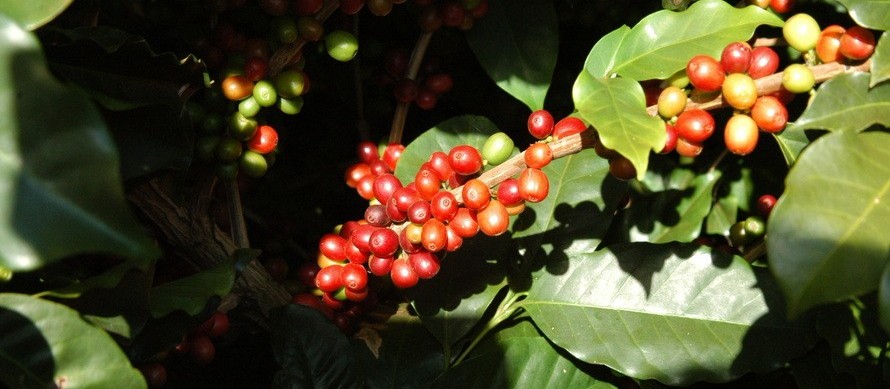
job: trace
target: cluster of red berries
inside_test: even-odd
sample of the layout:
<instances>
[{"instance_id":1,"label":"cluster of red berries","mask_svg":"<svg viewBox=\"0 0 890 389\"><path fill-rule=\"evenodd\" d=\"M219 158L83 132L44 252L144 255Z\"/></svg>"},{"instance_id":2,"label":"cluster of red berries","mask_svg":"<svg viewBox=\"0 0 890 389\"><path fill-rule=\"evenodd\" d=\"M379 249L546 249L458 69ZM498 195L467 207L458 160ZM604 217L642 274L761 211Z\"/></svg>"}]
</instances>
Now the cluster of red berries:
<instances>
[{"instance_id":1,"label":"cluster of red berries","mask_svg":"<svg viewBox=\"0 0 890 389\"><path fill-rule=\"evenodd\" d=\"M213 340L227 334L230 326L228 314L218 311L190 333L171 350L174 355L186 357L191 362L201 366L207 365L215 358L216 350ZM164 387L167 381L168 373L163 360L144 364L139 367L149 386L153 388ZM161 355L166 356L166 352Z\"/></svg>"},{"instance_id":2,"label":"cluster of red berries","mask_svg":"<svg viewBox=\"0 0 890 389\"><path fill-rule=\"evenodd\" d=\"M436 5L436 0L414 0L413 3L421 7L418 16L418 22L421 29L426 32L433 32L441 28L442 26L455 28L466 31L472 28L476 20L484 16L488 11L488 0L449 0L443 1Z\"/></svg>"},{"instance_id":3,"label":"cluster of red berries","mask_svg":"<svg viewBox=\"0 0 890 389\"><path fill-rule=\"evenodd\" d=\"M423 110L429 110L435 107L441 95L450 91L453 87L453 80L450 74L440 71L438 61L435 57L426 59L420 68L421 72L414 80L405 76L409 66L409 55L404 49L398 48L389 49L384 57L384 65L382 71L375 77L379 85L383 87L391 87L396 102L408 104L413 103Z\"/></svg>"}]
</instances>

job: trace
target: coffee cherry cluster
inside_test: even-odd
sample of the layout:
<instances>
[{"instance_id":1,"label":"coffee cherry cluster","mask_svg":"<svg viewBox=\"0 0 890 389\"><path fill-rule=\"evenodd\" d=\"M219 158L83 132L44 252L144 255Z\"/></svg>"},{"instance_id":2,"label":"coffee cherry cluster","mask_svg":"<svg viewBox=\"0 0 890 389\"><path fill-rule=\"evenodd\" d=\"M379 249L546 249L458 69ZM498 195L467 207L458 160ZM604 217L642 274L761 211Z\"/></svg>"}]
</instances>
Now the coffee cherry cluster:
<instances>
[{"instance_id":1,"label":"coffee cherry cluster","mask_svg":"<svg viewBox=\"0 0 890 389\"><path fill-rule=\"evenodd\" d=\"M729 234L729 242L732 247L739 248L751 245L756 242L764 236L766 231L766 222L776 202L776 197L770 194L765 194L758 198L757 203L757 208L759 215L752 215L743 220L736 222L730 227Z\"/></svg>"},{"instance_id":2,"label":"coffee cherry cluster","mask_svg":"<svg viewBox=\"0 0 890 389\"><path fill-rule=\"evenodd\" d=\"M867 59L874 53L875 43L875 37L873 32L860 26L855 25L846 29L839 25L829 25L819 33L818 39L815 48L815 52L819 60L823 63L851 61L859 61Z\"/></svg>"},{"instance_id":3,"label":"coffee cherry cluster","mask_svg":"<svg viewBox=\"0 0 890 389\"><path fill-rule=\"evenodd\" d=\"M430 110L436 106L441 95L452 90L453 86L453 78L449 73L441 71L438 57L427 57L421 65L419 74L412 79L406 76L409 64L409 54L404 48L392 48L386 52L382 69L378 71L375 78L379 86L391 88L393 96L398 103L413 104L424 110Z\"/></svg>"},{"instance_id":4,"label":"coffee cherry cluster","mask_svg":"<svg viewBox=\"0 0 890 389\"><path fill-rule=\"evenodd\" d=\"M374 142L366 141L358 144L357 153L360 161L347 168L345 175L346 184L351 188L355 188L360 196L366 200L370 200L374 199L374 182L380 176L393 173L404 149L404 146L398 143L392 143L387 145L384 150L382 156L378 153L378 147Z\"/></svg>"},{"instance_id":5,"label":"coffee cherry cluster","mask_svg":"<svg viewBox=\"0 0 890 389\"><path fill-rule=\"evenodd\" d=\"M779 14L784 14L789 12L796 4L796 0L748 0L748 3L765 9L768 8Z\"/></svg>"},{"instance_id":6,"label":"coffee cherry cluster","mask_svg":"<svg viewBox=\"0 0 890 389\"><path fill-rule=\"evenodd\" d=\"M414 0L414 4L420 6L418 17L418 23L422 31L427 32L433 32L444 26L449 27L456 28L462 31L466 31L472 28L476 20L484 16L488 11L488 0L464 0L460 1L450 0L439 2L432 0Z\"/></svg>"}]
</instances>

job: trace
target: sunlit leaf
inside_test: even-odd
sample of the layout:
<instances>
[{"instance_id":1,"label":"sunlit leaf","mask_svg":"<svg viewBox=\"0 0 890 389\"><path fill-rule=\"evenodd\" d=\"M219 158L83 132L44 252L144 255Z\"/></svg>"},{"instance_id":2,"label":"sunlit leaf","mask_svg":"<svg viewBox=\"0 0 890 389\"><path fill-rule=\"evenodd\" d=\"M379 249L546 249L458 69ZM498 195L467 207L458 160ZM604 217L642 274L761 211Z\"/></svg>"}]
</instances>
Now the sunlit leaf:
<instances>
[{"instance_id":1,"label":"sunlit leaf","mask_svg":"<svg viewBox=\"0 0 890 389\"><path fill-rule=\"evenodd\" d=\"M556 63L559 39L556 12L552 3L533 0L490 0L486 17L478 19L466 35L470 47L487 73L501 88L533 110L542 109Z\"/></svg>"},{"instance_id":2,"label":"sunlit leaf","mask_svg":"<svg viewBox=\"0 0 890 389\"><path fill-rule=\"evenodd\" d=\"M607 43L597 44L589 54L585 70L595 77L602 77L617 73L621 76L637 80L664 79L685 68L687 62L693 55L704 54L717 58L726 45L734 41L744 41L750 38L759 25L782 26L782 20L773 14L756 6L737 8L722 0L702 0L695 3L683 12L664 10L649 15L628 31L626 26L618 29L623 31L609 34Z\"/></svg>"},{"instance_id":3,"label":"sunlit leaf","mask_svg":"<svg viewBox=\"0 0 890 389\"><path fill-rule=\"evenodd\" d=\"M713 171L696 177L691 188L683 190L669 190L642 197L626 211L625 222L628 226L629 240L656 243L665 243L674 241L683 242L690 242L699 236L703 224L711 209L713 198L714 187L721 176L720 171Z\"/></svg>"},{"instance_id":4,"label":"sunlit leaf","mask_svg":"<svg viewBox=\"0 0 890 389\"><path fill-rule=\"evenodd\" d=\"M566 259L559 274L541 270L527 298L521 303L547 338L583 361L606 365L635 379L655 379L669 385L686 385L699 381L720 382L727 381L751 371L770 371L780 367L791 358L804 353L816 340L807 323L786 322L780 294L766 274L756 272L743 259L693 245L632 243L616 245L593 253L574 255Z\"/></svg>"},{"instance_id":5,"label":"sunlit leaf","mask_svg":"<svg viewBox=\"0 0 890 389\"><path fill-rule=\"evenodd\" d=\"M88 98L69 89L57 82L47 69L37 39L0 15L0 265L15 270L31 270L71 254L87 252L104 252L144 261L154 258L158 251L133 216L124 196L118 165L118 155L99 114Z\"/></svg>"},{"instance_id":6,"label":"sunlit leaf","mask_svg":"<svg viewBox=\"0 0 890 389\"><path fill-rule=\"evenodd\" d=\"M767 246L771 269L786 295L789 312L796 315L815 305L836 301L875 290L890 257L890 247L887 243L887 233L890 229L890 168L885 163L890 157L890 134L875 132L861 133L841 132L823 136L811 144L793 166L786 179L786 189L773 210L769 220Z\"/></svg>"},{"instance_id":7,"label":"sunlit leaf","mask_svg":"<svg viewBox=\"0 0 890 389\"><path fill-rule=\"evenodd\" d=\"M40 1L5 1L0 4L0 13L9 17L28 30L34 30L49 22L64 11L74 0L42 0Z\"/></svg>"},{"instance_id":8,"label":"sunlit leaf","mask_svg":"<svg viewBox=\"0 0 890 389\"><path fill-rule=\"evenodd\" d=\"M872 64L870 72L871 76L869 86L872 87L886 80L890 79L890 38L890 34L886 31L881 34L875 47L875 51L871 58Z\"/></svg>"},{"instance_id":9,"label":"sunlit leaf","mask_svg":"<svg viewBox=\"0 0 890 389\"><path fill-rule=\"evenodd\" d=\"M815 97L809 106L793 124L789 129L822 129L832 131L861 131L875 124L890 125L890 115L886 115L890 108L890 83L879 84L873 88L869 88L870 74L862 72L839 75L826 82L818 89Z\"/></svg>"},{"instance_id":10,"label":"sunlit leaf","mask_svg":"<svg viewBox=\"0 0 890 389\"><path fill-rule=\"evenodd\" d=\"M890 2L883 0L837 0L846 7L851 17L858 24L872 29L885 30L890 30Z\"/></svg>"},{"instance_id":11,"label":"sunlit leaf","mask_svg":"<svg viewBox=\"0 0 890 389\"><path fill-rule=\"evenodd\" d=\"M572 95L576 108L583 119L598 131L600 141L605 147L615 150L630 160L636 169L638 179L643 178L648 166L649 152L661 150L665 144L666 134L664 122L658 118L649 116L646 111L645 96L642 88L637 81L626 78L596 78L585 72L581 72L573 87Z\"/></svg>"},{"instance_id":12,"label":"sunlit leaf","mask_svg":"<svg viewBox=\"0 0 890 389\"><path fill-rule=\"evenodd\" d=\"M0 293L0 330L6 336L0 337L0 383L9 388L31 388L68 387L73 388L108 387L145 388L146 384L140 373L132 365L122 350L107 333L83 320L78 312L63 305L24 295Z\"/></svg>"}]
</instances>

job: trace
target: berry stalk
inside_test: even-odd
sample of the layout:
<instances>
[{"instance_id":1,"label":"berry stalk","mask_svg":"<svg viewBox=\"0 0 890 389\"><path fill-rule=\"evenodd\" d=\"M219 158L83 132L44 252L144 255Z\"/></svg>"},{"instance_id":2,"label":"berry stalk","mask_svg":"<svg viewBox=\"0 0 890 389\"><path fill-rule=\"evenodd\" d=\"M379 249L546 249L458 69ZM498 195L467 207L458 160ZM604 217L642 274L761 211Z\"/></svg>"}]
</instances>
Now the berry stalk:
<instances>
[{"instance_id":1,"label":"berry stalk","mask_svg":"<svg viewBox=\"0 0 890 389\"><path fill-rule=\"evenodd\" d=\"M292 63L294 58L300 51L307 42L304 38L298 38L297 40L289 44L284 45L274 52L269 61L269 75L274 76L281 72L284 68ZM320 22L327 20L335 11L339 9L339 0L325 0L323 7L313 18Z\"/></svg>"}]
</instances>

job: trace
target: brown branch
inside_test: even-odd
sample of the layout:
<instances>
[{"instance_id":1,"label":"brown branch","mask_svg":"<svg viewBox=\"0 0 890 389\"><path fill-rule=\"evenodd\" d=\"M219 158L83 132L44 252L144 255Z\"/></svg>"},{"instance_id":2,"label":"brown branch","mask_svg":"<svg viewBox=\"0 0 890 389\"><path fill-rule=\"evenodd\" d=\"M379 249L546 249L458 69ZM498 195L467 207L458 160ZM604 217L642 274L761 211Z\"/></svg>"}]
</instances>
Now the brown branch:
<instances>
[{"instance_id":1,"label":"brown branch","mask_svg":"<svg viewBox=\"0 0 890 389\"><path fill-rule=\"evenodd\" d=\"M299 38L294 42L284 45L274 52L269 61L269 74L272 76L276 75L293 62L293 59L300 51L307 42L305 39ZM320 22L327 20L339 7L339 0L325 0L322 9L313 16L314 19Z\"/></svg>"}]
</instances>

